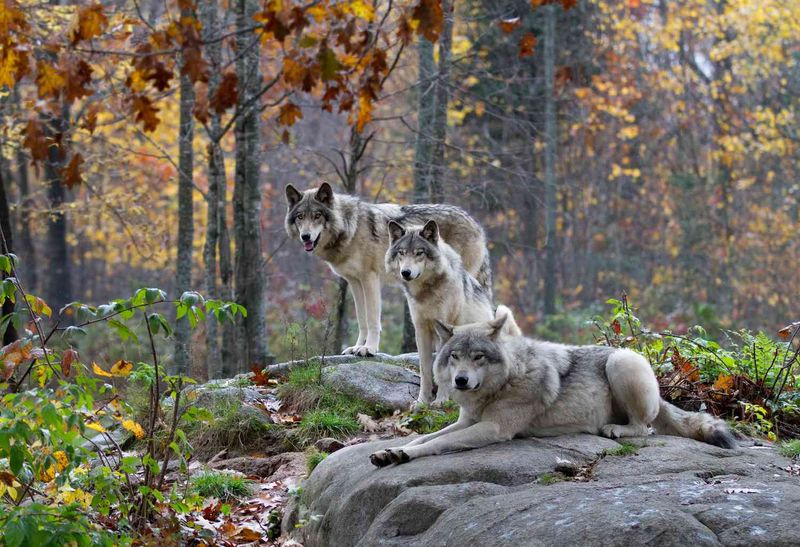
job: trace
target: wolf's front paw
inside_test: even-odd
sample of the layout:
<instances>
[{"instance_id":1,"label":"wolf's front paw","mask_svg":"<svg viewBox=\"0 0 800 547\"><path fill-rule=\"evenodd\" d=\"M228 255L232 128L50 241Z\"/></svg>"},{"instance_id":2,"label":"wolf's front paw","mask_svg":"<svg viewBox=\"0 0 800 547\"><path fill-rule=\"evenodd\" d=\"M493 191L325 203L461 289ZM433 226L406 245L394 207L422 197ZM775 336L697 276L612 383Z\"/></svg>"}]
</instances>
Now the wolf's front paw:
<instances>
[{"instance_id":1,"label":"wolf's front paw","mask_svg":"<svg viewBox=\"0 0 800 547\"><path fill-rule=\"evenodd\" d=\"M358 356L374 356L377 352L377 348L366 345L357 346L352 348L353 351L351 353Z\"/></svg>"},{"instance_id":2,"label":"wolf's front paw","mask_svg":"<svg viewBox=\"0 0 800 547\"><path fill-rule=\"evenodd\" d=\"M622 426L614 424L609 424L601 427L601 434L608 438L614 439L619 438L623 436Z\"/></svg>"},{"instance_id":3,"label":"wolf's front paw","mask_svg":"<svg viewBox=\"0 0 800 547\"><path fill-rule=\"evenodd\" d=\"M402 448L391 448L376 452L370 455L370 460L372 464L378 467L384 467L393 464L398 464L408 462L410 459L408 455L404 452Z\"/></svg>"}]
</instances>

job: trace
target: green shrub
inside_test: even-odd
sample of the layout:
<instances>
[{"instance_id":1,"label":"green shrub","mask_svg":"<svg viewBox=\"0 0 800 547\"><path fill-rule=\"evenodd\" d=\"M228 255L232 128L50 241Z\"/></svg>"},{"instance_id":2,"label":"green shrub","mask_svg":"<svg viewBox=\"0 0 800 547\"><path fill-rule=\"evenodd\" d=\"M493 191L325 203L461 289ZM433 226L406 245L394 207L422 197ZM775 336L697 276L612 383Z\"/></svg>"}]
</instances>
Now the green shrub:
<instances>
[{"instance_id":1,"label":"green shrub","mask_svg":"<svg viewBox=\"0 0 800 547\"><path fill-rule=\"evenodd\" d=\"M190 486L193 492L204 498L211 497L221 500L231 500L244 498L252 493L252 482L244 478L225 473L213 472L205 472L191 477Z\"/></svg>"},{"instance_id":2,"label":"green shrub","mask_svg":"<svg viewBox=\"0 0 800 547\"><path fill-rule=\"evenodd\" d=\"M794 440L785 441L779 445L779 453L784 456L790 458L800 458L800 439L792 439Z\"/></svg>"},{"instance_id":3,"label":"green shrub","mask_svg":"<svg viewBox=\"0 0 800 547\"><path fill-rule=\"evenodd\" d=\"M320 463L330 455L326 452L317 450L318 449L313 449L308 453L307 462L307 472L309 476L316 467Z\"/></svg>"},{"instance_id":4,"label":"green shrub","mask_svg":"<svg viewBox=\"0 0 800 547\"><path fill-rule=\"evenodd\" d=\"M403 426L422 434L432 433L441 429L457 421L459 414L459 407L455 402L448 400L443 405L441 409L431 407L426 405L417 409L403 421Z\"/></svg>"},{"instance_id":5,"label":"green shrub","mask_svg":"<svg viewBox=\"0 0 800 547\"><path fill-rule=\"evenodd\" d=\"M303 443L310 443L325 437L331 437L339 439L343 439L355 433L359 430L359 425L355 418L348 415L344 415L328 410L314 410L305 414L299 424L299 434Z\"/></svg>"}]
</instances>

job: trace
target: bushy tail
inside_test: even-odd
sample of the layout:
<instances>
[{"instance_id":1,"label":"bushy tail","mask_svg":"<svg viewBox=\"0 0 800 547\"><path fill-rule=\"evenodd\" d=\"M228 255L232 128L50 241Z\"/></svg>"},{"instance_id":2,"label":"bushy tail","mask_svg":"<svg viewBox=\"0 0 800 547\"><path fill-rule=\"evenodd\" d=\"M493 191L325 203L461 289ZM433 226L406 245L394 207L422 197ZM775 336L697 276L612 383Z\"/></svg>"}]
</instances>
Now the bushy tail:
<instances>
[{"instance_id":1,"label":"bushy tail","mask_svg":"<svg viewBox=\"0 0 800 547\"><path fill-rule=\"evenodd\" d=\"M490 260L488 249L484 249L484 254L483 259L477 272L475 278L487 294L490 302L492 299L492 276Z\"/></svg>"},{"instance_id":2,"label":"bushy tail","mask_svg":"<svg viewBox=\"0 0 800 547\"><path fill-rule=\"evenodd\" d=\"M735 439L725 423L721 420L703 412L695 412L685 411L661 399L658 415L652 424L657 433L662 434L681 436L701 441L724 448L731 449L738 447Z\"/></svg>"},{"instance_id":3,"label":"bushy tail","mask_svg":"<svg viewBox=\"0 0 800 547\"><path fill-rule=\"evenodd\" d=\"M502 332L504 334L512 336L523 336L522 332L515 320L513 313L509 308L503 305L499 305L496 310L495 314L495 318L500 318L503 314L507 317L503 325Z\"/></svg>"}]
</instances>

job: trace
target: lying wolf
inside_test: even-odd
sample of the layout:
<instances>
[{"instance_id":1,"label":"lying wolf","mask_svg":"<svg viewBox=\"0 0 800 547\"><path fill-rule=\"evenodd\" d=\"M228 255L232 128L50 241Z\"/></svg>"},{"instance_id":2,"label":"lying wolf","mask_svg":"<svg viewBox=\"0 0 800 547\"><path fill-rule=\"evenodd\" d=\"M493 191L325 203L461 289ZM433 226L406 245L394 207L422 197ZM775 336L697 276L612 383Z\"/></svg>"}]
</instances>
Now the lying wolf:
<instances>
[{"instance_id":1,"label":"lying wolf","mask_svg":"<svg viewBox=\"0 0 800 547\"><path fill-rule=\"evenodd\" d=\"M288 184L285 189L288 205L285 227L289 236L302 242L305 251L313 253L325 260L334 272L348 281L354 300L359 332L356 344L343 352L365 356L378 352L381 327L381 281L394 280L385 272L384 259L389 243L389 234L386 226L389 219L404 223L420 224L430 219L437 221L442 234L461 257L465 269L473 275L488 293L491 289L491 275L489 257L483 228L465 211L455 206L434 204L403 205L367 203L351 195L335 194L328 183L323 183L319 188L301 192Z\"/></svg>"},{"instance_id":2,"label":"lying wolf","mask_svg":"<svg viewBox=\"0 0 800 547\"><path fill-rule=\"evenodd\" d=\"M420 358L420 384L419 403L430 403L433 397L433 374L432 370L435 335L435 321L458 325L488 321L495 317L490 295L464 267L460 256L441 236L436 221L430 220L423 226L410 226L406 228L396 221L390 221L388 225L391 243L385 257L386 271L403 282L402 287L407 299L415 331L416 343ZM436 403L447 400L447 386L439 386ZM521 335L513 320L506 324L507 333Z\"/></svg>"},{"instance_id":3,"label":"lying wolf","mask_svg":"<svg viewBox=\"0 0 800 547\"><path fill-rule=\"evenodd\" d=\"M725 448L736 448L736 442L724 422L705 413L683 411L660 398L658 382L647 361L631 350L597 346L569 346L502 334L501 330L509 315L501 309L496 318L488 322L456 327L437 324L437 333L446 341L436 358L434 374L436 383L453 387L452 397L460 406L460 415L457 422L437 432L416 438L403 446L374 452L370 457L373 464L379 466L405 462L419 457L476 448L518 437L547 436L575 433L599 434L611 438L648 435L650 424L658 433L692 438Z\"/></svg>"}]
</instances>

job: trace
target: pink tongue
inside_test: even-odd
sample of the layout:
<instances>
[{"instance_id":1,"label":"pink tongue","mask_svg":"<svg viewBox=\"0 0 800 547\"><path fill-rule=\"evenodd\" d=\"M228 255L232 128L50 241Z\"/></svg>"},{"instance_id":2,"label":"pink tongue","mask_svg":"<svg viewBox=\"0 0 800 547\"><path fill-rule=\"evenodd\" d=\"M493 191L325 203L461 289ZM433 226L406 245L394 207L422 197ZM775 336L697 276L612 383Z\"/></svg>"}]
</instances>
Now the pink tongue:
<instances>
[{"instance_id":1,"label":"pink tongue","mask_svg":"<svg viewBox=\"0 0 800 547\"><path fill-rule=\"evenodd\" d=\"M312 251L314 248L314 242L312 241L305 241L304 243L304 247L305 251Z\"/></svg>"}]
</instances>

